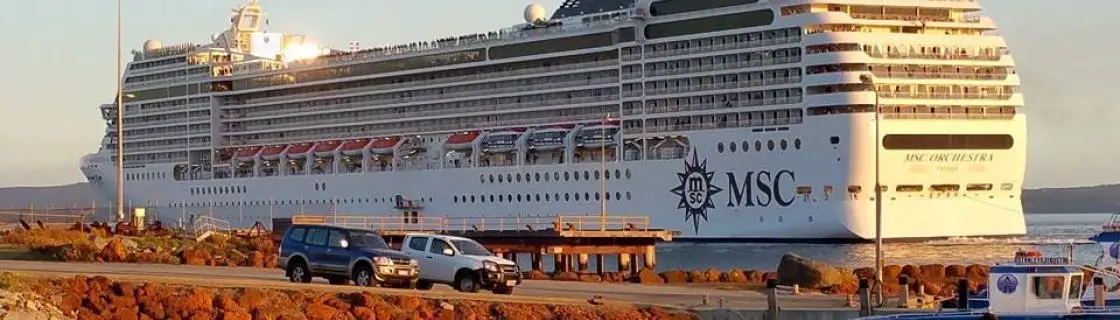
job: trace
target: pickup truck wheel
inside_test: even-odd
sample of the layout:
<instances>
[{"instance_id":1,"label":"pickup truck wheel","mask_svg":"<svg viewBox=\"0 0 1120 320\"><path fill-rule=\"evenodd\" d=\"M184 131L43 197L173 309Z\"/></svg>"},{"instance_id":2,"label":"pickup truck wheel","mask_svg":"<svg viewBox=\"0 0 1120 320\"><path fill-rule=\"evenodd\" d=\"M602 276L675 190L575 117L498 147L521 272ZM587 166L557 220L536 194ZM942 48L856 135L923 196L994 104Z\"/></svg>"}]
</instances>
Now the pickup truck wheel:
<instances>
[{"instance_id":1,"label":"pickup truck wheel","mask_svg":"<svg viewBox=\"0 0 1120 320\"><path fill-rule=\"evenodd\" d=\"M502 285L498 285L498 286L493 287L492 292L496 294L508 295L513 293L514 289L514 287Z\"/></svg>"},{"instance_id":2,"label":"pickup truck wheel","mask_svg":"<svg viewBox=\"0 0 1120 320\"><path fill-rule=\"evenodd\" d=\"M456 280L456 289L462 292L474 293L480 290L479 284L475 275L467 273L463 273Z\"/></svg>"},{"instance_id":3,"label":"pickup truck wheel","mask_svg":"<svg viewBox=\"0 0 1120 320\"><path fill-rule=\"evenodd\" d=\"M430 290L433 288L434 284L431 282L424 280L418 280L416 283L416 289L423 290Z\"/></svg>"},{"instance_id":4,"label":"pickup truck wheel","mask_svg":"<svg viewBox=\"0 0 1120 320\"><path fill-rule=\"evenodd\" d=\"M312 276L305 263L299 260L298 262L291 264L288 271L290 281L300 283L310 283Z\"/></svg>"},{"instance_id":5,"label":"pickup truck wheel","mask_svg":"<svg viewBox=\"0 0 1120 320\"><path fill-rule=\"evenodd\" d=\"M366 265L361 265L356 268L353 275L353 280L357 286L365 287L372 286L376 286L376 281L373 277L373 273L372 268Z\"/></svg>"}]
</instances>

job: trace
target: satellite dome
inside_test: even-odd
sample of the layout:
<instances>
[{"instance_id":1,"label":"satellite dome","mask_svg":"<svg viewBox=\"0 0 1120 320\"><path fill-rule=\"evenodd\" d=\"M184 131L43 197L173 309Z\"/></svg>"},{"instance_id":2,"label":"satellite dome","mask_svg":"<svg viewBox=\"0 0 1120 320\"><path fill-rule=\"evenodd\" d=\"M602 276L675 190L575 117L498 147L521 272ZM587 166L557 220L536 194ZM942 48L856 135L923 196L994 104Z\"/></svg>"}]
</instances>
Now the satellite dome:
<instances>
[{"instance_id":1,"label":"satellite dome","mask_svg":"<svg viewBox=\"0 0 1120 320\"><path fill-rule=\"evenodd\" d=\"M636 6L638 10L646 15L649 15L650 13L651 8L653 0L639 0L636 5Z\"/></svg>"},{"instance_id":2,"label":"satellite dome","mask_svg":"<svg viewBox=\"0 0 1120 320\"><path fill-rule=\"evenodd\" d=\"M150 40L145 41L143 45L144 51L146 52L156 50L161 48L162 46L161 42L157 40L153 39L148 39Z\"/></svg>"},{"instance_id":3,"label":"satellite dome","mask_svg":"<svg viewBox=\"0 0 1120 320\"><path fill-rule=\"evenodd\" d=\"M534 3L528 6L527 6L524 12L524 17L526 22L531 24L539 20L546 20L547 16L546 11L544 7L537 3Z\"/></svg>"}]
</instances>

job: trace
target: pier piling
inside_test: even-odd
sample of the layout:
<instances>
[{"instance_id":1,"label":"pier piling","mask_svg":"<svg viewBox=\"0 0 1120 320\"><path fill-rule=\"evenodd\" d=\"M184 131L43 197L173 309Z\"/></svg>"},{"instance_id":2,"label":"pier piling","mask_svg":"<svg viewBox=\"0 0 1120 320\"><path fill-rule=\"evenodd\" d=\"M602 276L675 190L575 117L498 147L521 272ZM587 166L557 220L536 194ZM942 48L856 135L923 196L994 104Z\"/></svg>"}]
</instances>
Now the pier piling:
<instances>
[{"instance_id":1,"label":"pier piling","mask_svg":"<svg viewBox=\"0 0 1120 320\"><path fill-rule=\"evenodd\" d=\"M858 290L860 298L860 316L870 316L872 313L871 307L870 290L870 284L868 279L864 278L859 280L859 288Z\"/></svg>"},{"instance_id":2,"label":"pier piling","mask_svg":"<svg viewBox=\"0 0 1120 320\"><path fill-rule=\"evenodd\" d=\"M770 320L780 320L780 308L778 300L778 280L771 278L766 281L767 307L765 319Z\"/></svg>"}]
</instances>

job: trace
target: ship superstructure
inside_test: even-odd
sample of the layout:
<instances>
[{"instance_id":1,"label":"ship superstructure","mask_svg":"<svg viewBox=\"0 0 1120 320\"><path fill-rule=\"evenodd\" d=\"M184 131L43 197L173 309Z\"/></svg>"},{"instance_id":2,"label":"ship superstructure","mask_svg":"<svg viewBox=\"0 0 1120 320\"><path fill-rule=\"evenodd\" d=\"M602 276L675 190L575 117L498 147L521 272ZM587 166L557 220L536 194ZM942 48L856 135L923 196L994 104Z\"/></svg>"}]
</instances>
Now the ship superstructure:
<instances>
[{"instance_id":1,"label":"ship superstructure","mask_svg":"<svg viewBox=\"0 0 1120 320\"><path fill-rule=\"evenodd\" d=\"M263 32L264 12L255 1L234 10L231 29L212 37L212 44L163 47L153 39L137 52L125 75L125 137L126 197L131 204L173 213L210 213L242 224L277 216L316 212L408 216L489 216L623 213L649 215L655 227L682 230L687 237L710 239L857 240L874 237L876 167L881 178L884 234L887 238L928 238L1023 235L1025 229L1019 197L1025 162L1025 121L1014 63L994 24L973 0L757 0L689 1L568 0L549 17L540 5L530 5L524 13L526 23L498 31L372 49L324 50L300 36ZM83 172L113 199L115 103L101 106L109 128L101 151L83 159Z\"/></svg>"}]
</instances>

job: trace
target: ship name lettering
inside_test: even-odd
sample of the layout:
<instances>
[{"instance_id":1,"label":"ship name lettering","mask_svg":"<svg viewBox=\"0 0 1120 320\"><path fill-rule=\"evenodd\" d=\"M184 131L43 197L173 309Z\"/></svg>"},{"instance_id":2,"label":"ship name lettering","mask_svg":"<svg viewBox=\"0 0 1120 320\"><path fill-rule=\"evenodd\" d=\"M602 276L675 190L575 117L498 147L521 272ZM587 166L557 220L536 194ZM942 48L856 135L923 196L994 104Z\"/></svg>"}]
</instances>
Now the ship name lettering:
<instances>
[{"instance_id":1,"label":"ship name lettering","mask_svg":"<svg viewBox=\"0 0 1120 320\"><path fill-rule=\"evenodd\" d=\"M990 153L911 153L906 155L905 162L990 162L994 160L994 154Z\"/></svg>"},{"instance_id":2,"label":"ship name lettering","mask_svg":"<svg viewBox=\"0 0 1120 320\"><path fill-rule=\"evenodd\" d=\"M745 177L741 180L732 172L726 172L729 187L727 207L768 207L774 204L783 207L789 207L794 200L792 193L787 191L797 179L793 171L783 169L775 172L764 170L746 172Z\"/></svg>"}]
</instances>

